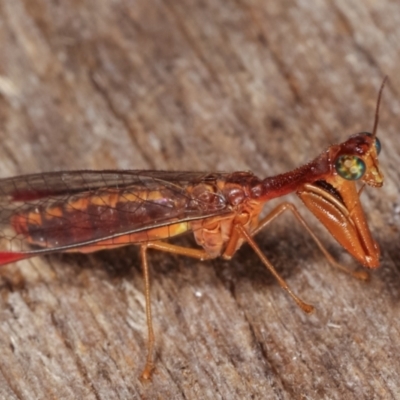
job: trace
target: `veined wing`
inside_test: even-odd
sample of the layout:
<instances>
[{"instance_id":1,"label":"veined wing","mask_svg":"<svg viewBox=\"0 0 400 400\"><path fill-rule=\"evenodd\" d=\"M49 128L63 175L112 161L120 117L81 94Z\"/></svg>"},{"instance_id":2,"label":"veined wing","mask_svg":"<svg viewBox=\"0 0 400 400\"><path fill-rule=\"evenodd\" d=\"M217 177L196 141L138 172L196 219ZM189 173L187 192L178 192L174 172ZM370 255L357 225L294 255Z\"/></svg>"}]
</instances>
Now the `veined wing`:
<instances>
[{"instance_id":1,"label":"veined wing","mask_svg":"<svg viewBox=\"0 0 400 400\"><path fill-rule=\"evenodd\" d=\"M129 170L125 171L83 171L61 172L28 175L0 180L0 264L42 253L71 250L80 247L88 247L105 242L117 245L127 244L139 236L131 234L153 230L163 227L175 226L172 233L163 233L167 236L187 231L189 221L220 215L231 212L224 197L217 187L217 183L228 175L191 172L141 171ZM121 243L120 237L126 237L127 243Z\"/></svg>"}]
</instances>

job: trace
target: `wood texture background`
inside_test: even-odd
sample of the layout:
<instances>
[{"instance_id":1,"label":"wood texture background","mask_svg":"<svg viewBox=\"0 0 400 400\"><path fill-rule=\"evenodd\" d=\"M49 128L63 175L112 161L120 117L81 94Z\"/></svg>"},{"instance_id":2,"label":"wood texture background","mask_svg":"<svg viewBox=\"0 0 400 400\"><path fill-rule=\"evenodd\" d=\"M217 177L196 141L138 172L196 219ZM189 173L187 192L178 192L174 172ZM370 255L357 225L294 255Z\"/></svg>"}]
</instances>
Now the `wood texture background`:
<instances>
[{"instance_id":1,"label":"wood texture background","mask_svg":"<svg viewBox=\"0 0 400 400\"><path fill-rule=\"evenodd\" d=\"M152 383L144 384L137 379L144 364L146 333L143 288L138 252L135 247L89 255L56 255L28 260L2 268L0 280L0 399L400 399L400 256L399 230L400 220L399 181L400 2L393 0L333 0L329 1L217 0L104 0L100 1L0 0L0 177L43 171L111 168L231 171L251 170L262 177L287 171L315 157L329 145L346 139L350 134L371 129L378 88L386 73L391 80L384 93L379 134L383 147L381 160L386 179L383 189L366 189L362 195L371 228L382 249L382 268L373 272L370 284L361 283L333 269L290 215L281 218L256 239L266 254L300 297L318 307L313 316L305 316L279 287L247 245L230 261L203 262L152 252L152 300L156 336L157 366ZM355 264L305 209L293 199L335 256L354 268ZM182 238L178 242L191 245L192 238Z\"/></svg>"}]
</instances>

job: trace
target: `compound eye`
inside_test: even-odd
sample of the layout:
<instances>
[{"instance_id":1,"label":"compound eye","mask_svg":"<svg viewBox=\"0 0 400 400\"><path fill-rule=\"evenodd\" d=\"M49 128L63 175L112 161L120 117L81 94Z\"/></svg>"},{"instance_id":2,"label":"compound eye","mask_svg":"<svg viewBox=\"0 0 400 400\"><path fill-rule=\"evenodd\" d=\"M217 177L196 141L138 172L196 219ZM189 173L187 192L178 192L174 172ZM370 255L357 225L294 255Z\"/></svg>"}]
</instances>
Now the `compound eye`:
<instances>
[{"instance_id":1,"label":"compound eye","mask_svg":"<svg viewBox=\"0 0 400 400\"><path fill-rule=\"evenodd\" d=\"M379 155L381 151L381 144L380 140L376 137L375 138L375 145L377 154Z\"/></svg>"},{"instance_id":2,"label":"compound eye","mask_svg":"<svg viewBox=\"0 0 400 400\"><path fill-rule=\"evenodd\" d=\"M377 154L379 155L381 151L381 144L380 140L376 137L375 138L375 146ZM372 137L372 133L366 132L362 132L366 135Z\"/></svg>"},{"instance_id":3,"label":"compound eye","mask_svg":"<svg viewBox=\"0 0 400 400\"><path fill-rule=\"evenodd\" d=\"M357 180L361 178L364 174L366 170L366 166L363 160L357 156L343 155L336 160L335 164L335 168L338 174L343 178L347 180Z\"/></svg>"}]
</instances>

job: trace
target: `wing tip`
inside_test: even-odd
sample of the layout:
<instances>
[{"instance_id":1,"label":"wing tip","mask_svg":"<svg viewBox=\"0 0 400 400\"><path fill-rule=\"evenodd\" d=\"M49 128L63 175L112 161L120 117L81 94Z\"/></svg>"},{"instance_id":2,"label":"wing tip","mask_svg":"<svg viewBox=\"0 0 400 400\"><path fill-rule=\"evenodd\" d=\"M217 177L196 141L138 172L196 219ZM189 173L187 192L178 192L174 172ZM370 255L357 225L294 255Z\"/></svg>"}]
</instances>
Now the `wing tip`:
<instances>
[{"instance_id":1,"label":"wing tip","mask_svg":"<svg viewBox=\"0 0 400 400\"><path fill-rule=\"evenodd\" d=\"M26 253L18 252L10 252L4 251L6 252L0 252L0 265L3 265L18 261L26 258L30 257L30 255Z\"/></svg>"}]
</instances>

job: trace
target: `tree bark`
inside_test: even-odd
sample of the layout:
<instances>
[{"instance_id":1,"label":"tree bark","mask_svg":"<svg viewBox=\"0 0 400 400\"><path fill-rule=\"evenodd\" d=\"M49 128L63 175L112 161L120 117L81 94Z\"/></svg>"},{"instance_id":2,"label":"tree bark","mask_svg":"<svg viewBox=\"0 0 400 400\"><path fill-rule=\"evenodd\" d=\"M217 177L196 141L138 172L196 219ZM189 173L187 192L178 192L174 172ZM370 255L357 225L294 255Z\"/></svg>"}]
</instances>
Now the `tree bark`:
<instances>
[{"instance_id":1,"label":"tree bark","mask_svg":"<svg viewBox=\"0 0 400 400\"><path fill-rule=\"evenodd\" d=\"M290 214L280 218L256 237L261 249L297 294L317 308L313 316L304 315L270 275L247 244L229 262L218 259L206 262L150 251L152 305L156 340L156 368L151 383L138 380L145 362L147 337L143 284L138 250L136 246L86 255L56 255L38 257L3 267L0 279L0 399L398 399L400 395L400 333L399 227L400 223L398 118L399 107L399 1L366 2L335 0L329 2L192 0L188 1L130 0L99 1L1 0L0 5L0 175L4 177L34 172L76 169L142 169L227 171L250 170L262 177L282 173L311 160L331 144L343 141L351 134L372 129L377 93L385 74L391 79L384 91L378 133L382 143L381 164L386 179L383 189L364 188L362 197L371 230L382 248L382 264L367 285L332 268ZM336 259L356 269L356 265L297 200L289 196ZM193 238L182 237L176 243L192 247ZM283 200L268 203L267 210Z\"/></svg>"}]
</instances>

